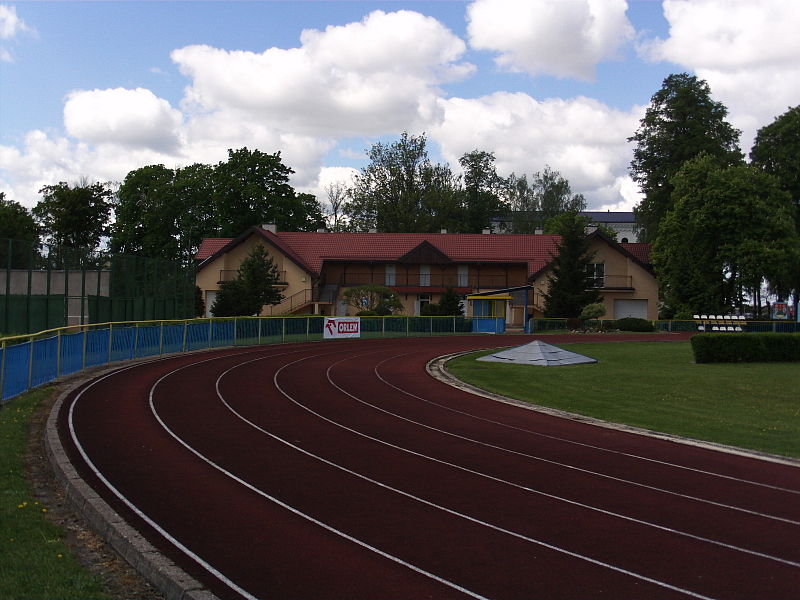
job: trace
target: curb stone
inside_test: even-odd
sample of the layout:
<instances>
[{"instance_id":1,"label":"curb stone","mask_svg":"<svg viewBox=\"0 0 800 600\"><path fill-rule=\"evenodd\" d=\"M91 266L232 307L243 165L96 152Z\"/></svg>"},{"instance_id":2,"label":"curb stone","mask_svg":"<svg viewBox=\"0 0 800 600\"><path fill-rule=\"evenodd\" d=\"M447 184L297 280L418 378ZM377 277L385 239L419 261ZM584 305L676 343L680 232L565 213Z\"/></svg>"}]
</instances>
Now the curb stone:
<instances>
[{"instance_id":1,"label":"curb stone","mask_svg":"<svg viewBox=\"0 0 800 600\"><path fill-rule=\"evenodd\" d=\"M496 401L553 416L615 430L639 435L736 455L744 457L772 462L800 468L800 459L793 458L706 441L683 437L676 435L607 421L561 410L536 405L490 392L469 384L458 379L447 370L446 363L454 358L475 352L471 350L441 356L430 360L426 365L426 371L434 378L443 383L472 394Z\"/></svg>"},{"instance_id":2,"label":"curb stone","mask_svg":"<svg viewBox=\"0 0 800 600\"><path fill-rule=\"evenodd\" d=\"M118 365L81 378L60 393L47 419L44 438L46 453L59 484L64 488L67 499L87 520L94 530L121 556L164 596L166 600L220 600L217 596L162 554L116 512L81 478L69 459L57 432L57 416L68 395L89 380L118 369Z\"/></svg>"}]
</instances>

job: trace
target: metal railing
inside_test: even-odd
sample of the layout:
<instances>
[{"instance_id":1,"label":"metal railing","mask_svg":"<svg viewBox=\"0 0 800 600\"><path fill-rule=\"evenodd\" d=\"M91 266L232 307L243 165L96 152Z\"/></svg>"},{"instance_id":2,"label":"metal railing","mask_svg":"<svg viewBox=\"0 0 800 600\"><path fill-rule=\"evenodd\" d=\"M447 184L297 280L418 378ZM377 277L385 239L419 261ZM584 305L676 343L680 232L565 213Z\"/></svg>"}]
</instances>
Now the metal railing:
<instances>
[{"instance_id":1,"label":"metal railing","mask_svg":"<svg viewBox=\"0 0 800 600\"><path fill-rule=\"evenodd\" d=\"M381 271L374 272L346 272L339 277L338 286L349 286L375 284L390 287L435 287L444 288L448 287L478 289L504 288L519 285L525 285L525 278L516 276L512 274L494 275L482 275L478 273L469 273L468 275L432 273L401 273L387 274Z\"/></svg>"},{"instance_id":2,"label":"metal railing","mask_svg":"<svg viewBox=\"0 0 800 600\"><path fill-rule=\"evenodd\" d=\"M125 322L65 327L28 335L0 339L0 403L36 387L89 368L121 361L223 347L323 340L324 317L319 315L278 317L238 317L168 321ZM361 337L366 338L446 335L474 333L473 320L463 317L361 316Z\"/></svg>"}]
</instances>

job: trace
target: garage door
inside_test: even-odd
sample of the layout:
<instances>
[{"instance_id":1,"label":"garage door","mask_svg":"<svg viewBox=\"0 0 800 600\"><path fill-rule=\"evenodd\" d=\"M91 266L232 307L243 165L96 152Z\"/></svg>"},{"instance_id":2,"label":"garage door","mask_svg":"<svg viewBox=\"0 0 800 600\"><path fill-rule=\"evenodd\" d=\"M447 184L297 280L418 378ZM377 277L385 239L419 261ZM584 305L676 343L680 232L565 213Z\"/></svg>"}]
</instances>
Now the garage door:
<instances>
[{"instance_id":1,"label":"garage door","mask_svg":"<svg viewBox=\"0 0 800 600\"><path fill-rule=\"evenodd\" d=\"M647 300L626 300L614 299L614 318L618 319L626 317L634 317L647 319Z\"/></svg>"}]
</instances>

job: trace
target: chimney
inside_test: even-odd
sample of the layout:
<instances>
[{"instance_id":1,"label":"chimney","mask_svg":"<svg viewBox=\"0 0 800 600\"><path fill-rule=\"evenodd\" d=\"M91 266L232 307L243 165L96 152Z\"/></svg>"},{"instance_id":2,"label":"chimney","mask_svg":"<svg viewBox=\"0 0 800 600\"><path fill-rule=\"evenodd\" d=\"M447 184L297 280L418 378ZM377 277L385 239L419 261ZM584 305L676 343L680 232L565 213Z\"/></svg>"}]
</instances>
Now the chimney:
<instances>
[{"instance_id":1,"label":"chimney","mask_svg":"<svg viewBox=\"0 0 800 600\"><path fill-rule=\"evenodd\" d=\"M491 230L489 229L483 229L482 232L482 234L490 234L491 232Z\"/></svg>"},{"instance_id":2,"label":"chimney","mask_svg":"<svg viewBox=\"0 0 800 600\"><path fill-rule=\"evenodd\" d=\"M261 228L271 233L276 234L277 232L277 225L273 223L269 224L263 224L262 223Z\"/></svg>"},{"instance_id":3,"label":"chimney","mask_svg":"<svg viewBox=\"0 0 800 600\"><path fill-rule=\"evenodd\" d=\"M318 233L328 233L328 230L325 228L319 228L315 231Z\"/></svg>"},{"instance_id":4,"label":"chimney","mask_svg":"<svg viewBox=\"0 0 800 600\"><path fill-rule=\"evenodd\" d=\"M534 230L534 234L537 235L542 235L543 233L543 229L539 228L538 228Z\"/></svg>"},{"instance_id":5,"label":"chimney","mask_svg":"<svg viewBox=\"0 0 800 600\"><path fill-rule=\"evenodd\" d=\"M598 228L595 226L588 226L587 228L586 226L585 233L587 235L589 235L595 232Z\"/></svg>"},{"instance_id":6,"label":"chimney","mask_svg":"<svg viewBox=\"0 0 800 600\"><path fill-rule=\"evenodd\" d=\"M377 228L370 228L368 232L371 233L377 233Z\"/></svg>"},{"instance_id":7,"label":"chimney","mask_svg":"<svg viewBox=\"0 0 800 600\"><path fill-rule=\"evenodd\" d=\"M442 234L446 234L447 233L447 229L444 229L444 228L440 230L441 235Z\"/></svg>"}]
</instances>

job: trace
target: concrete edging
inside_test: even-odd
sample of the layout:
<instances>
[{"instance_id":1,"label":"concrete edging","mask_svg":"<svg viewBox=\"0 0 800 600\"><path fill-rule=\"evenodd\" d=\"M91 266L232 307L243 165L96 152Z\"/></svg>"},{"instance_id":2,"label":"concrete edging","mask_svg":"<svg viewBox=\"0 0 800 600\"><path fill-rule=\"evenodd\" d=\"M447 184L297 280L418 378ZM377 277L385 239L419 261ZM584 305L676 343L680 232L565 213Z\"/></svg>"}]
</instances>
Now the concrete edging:
<instances>
[{"instance_id":1,"label":"concrete edging","mask_svg":"<svg viewBox=\"0 0 800 600\"><path fill-rule=\"evenodd\" d=\"M88 381L118 369L116 366L79 379L60 393L47 418L44 435L45 450L56 478L65 491L67 499L101 537L168 600L219 600L219 598L159 551L131 526L82 479L71 462L61 442L57 427L57 418L64 401L74 390Z\"/></svg>"},{"instance_id":2,"label":"concrete edging","mask_svg":"<svg viewBox=\"0 0 800 600\"><path fill-rule=\"evenodd\" d=\"M430 375L441 382L466 392L496 401L553 416L611 429L644 436L727 453L749 458L757 459L791 466L800 467L800 459L771 454L754 450L750 450L713 442L704 441L656 431L602 420L557 409L541 406L495 394L471 385L460 380L447 371L446 363L454 358L475 352L471 350L441 356L433 359L426 364L426 370Z\"/></svg>"}]
</instances>

